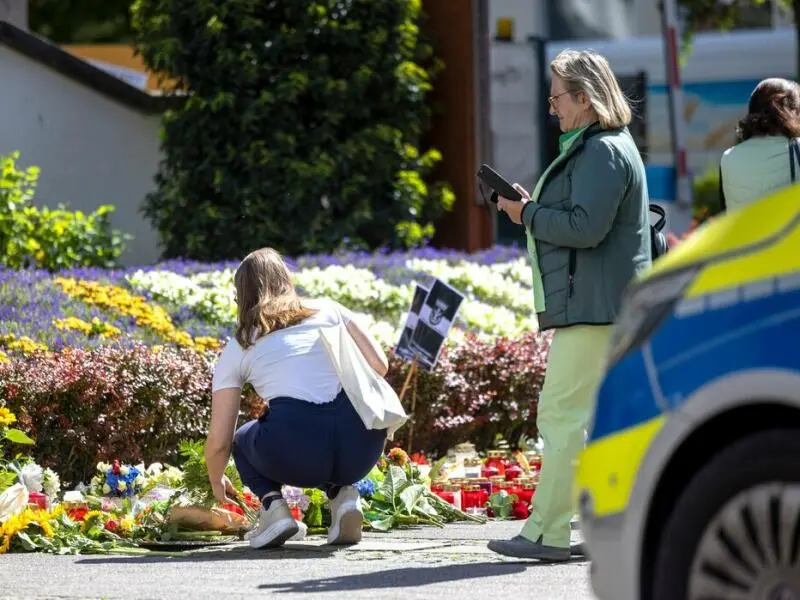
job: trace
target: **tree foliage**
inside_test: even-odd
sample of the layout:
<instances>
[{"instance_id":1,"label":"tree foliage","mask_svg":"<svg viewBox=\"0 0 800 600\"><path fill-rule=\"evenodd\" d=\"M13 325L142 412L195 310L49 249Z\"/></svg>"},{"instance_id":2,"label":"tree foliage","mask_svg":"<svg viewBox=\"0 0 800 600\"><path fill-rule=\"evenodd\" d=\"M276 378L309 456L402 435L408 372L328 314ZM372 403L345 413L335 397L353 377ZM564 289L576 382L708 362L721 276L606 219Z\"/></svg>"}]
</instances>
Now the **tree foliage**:
<instances>
[{"instance_id":1,"label":"tree foliage","mask_svg":"<svg viewBox=\"0 0 800 600\"><path fill-rule=\"evenodd\" d=\"M434 150L419 150L430 116L426 100L438 63L420 31L420 0L281 1L271 0L138 0L133 7L133 23L137 36L137 49L150 69L174 80L188 98L183 107L164 115L163 161L157 177L158 189L146 199L145 211L160 233L165 255L209 259L236 257L259 246L271 245L289 254L330 250L345 241L366 247L415 245L433 236L433 222L453 203L453 194L444 183L427 184L426 178L441 156Z\"/></svg>"},{"instance_id":2,"label":"tree foliage","mask_svg":"<svg viewBox=\"0 0 800 600\"><path fill-rule=\"evenodd\" d=\"M129 7L131 0L29 0L29 23L31 30L60 44L121 43L130 42L132 38Z\"/></svg>"}]
</instances>

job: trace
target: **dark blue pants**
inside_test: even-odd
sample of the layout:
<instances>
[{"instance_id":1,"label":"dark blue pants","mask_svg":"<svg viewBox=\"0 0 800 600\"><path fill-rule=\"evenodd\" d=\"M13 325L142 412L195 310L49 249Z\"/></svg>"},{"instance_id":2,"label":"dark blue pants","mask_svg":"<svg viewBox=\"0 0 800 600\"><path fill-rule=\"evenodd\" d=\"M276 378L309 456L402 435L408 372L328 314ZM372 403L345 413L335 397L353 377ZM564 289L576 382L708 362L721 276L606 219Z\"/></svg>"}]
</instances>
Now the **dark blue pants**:
<instances>
[{"instance_id":1,"label":"dark blue pants","mask_svg":"<svg viewBox=\"0 0 800 600\"><path fill-rule=\"evenodd\" d=\"M244 484L260 498L269 492L280 491L282 485L321 489L333 497L340 487L353 484L367 475L382 454L386 437L386 430L367 430L346 394L342 391L332 402L320 405L292 398L282 397L270 400L268 412L260 418L247 423L235 432L233 450L235 463Z\"/></svg>"}]
</instances>

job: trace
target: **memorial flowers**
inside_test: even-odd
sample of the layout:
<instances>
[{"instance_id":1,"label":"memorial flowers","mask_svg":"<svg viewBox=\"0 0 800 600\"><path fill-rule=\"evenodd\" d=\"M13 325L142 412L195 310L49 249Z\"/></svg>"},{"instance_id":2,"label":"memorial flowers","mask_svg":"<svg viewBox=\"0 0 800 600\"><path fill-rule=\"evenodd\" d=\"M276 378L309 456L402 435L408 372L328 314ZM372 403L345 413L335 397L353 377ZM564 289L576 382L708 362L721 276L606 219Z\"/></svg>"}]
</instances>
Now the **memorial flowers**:
<instances>
[{"instance_id":1,"label":"memorial flowers","mask_svg":"<svg viewBox=\"0 0 800 600\"><path fill-rule=\"evenodd\" d=\"M110 464L99 462L96 469L100 472L92 481L92 488L95 495L112 497L129 498L141 493L145 480L140 468L129 465L121 464L119 460L115 460Z\"/></svg>"}]
</instances>

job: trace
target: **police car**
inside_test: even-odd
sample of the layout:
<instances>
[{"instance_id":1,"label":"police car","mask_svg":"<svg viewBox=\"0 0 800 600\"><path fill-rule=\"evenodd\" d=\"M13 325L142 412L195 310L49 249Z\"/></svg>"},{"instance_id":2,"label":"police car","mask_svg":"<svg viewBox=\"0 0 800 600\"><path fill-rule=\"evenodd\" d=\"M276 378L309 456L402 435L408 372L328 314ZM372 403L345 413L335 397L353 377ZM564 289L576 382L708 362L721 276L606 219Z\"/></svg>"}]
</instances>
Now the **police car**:
<instances>
[{"instance_id":1,"label":"police car","mask_svg":"<svg viewBox=\"0 0 800 600\"><path fill-rule=\"evenodd\" d=\"M586 448L581 455L576 480L576 494L591 567L592 586L601 600L800 600L800 187L793 187L708 223L654 264L653 268L630 286L611 343L606 372L598 392Z\"/></svg>"}]
</instances>

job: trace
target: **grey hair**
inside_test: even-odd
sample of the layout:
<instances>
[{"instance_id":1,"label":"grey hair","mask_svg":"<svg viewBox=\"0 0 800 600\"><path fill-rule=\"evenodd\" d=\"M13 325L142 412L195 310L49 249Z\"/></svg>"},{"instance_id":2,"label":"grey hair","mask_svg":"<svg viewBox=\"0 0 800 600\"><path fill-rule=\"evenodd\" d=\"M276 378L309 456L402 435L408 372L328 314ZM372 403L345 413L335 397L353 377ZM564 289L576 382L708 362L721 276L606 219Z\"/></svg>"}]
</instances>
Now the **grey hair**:
<instances>
[{"instance_id":1,"label":"grey hair","mask_svg":"<svg viewBox=\"0 0 800 600\"><path fill-rule=\"evenodd\" d=\"M566 49L560 52L553 60L550 65L552 73L564 81L568 91L585 93L603 129L612 129L629 125L632 118L631 108L606 58L594 51Z\"/></svg>"}]
</instances>

